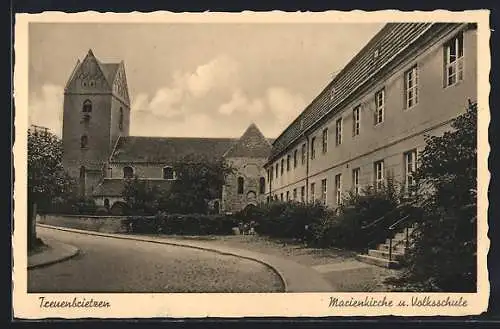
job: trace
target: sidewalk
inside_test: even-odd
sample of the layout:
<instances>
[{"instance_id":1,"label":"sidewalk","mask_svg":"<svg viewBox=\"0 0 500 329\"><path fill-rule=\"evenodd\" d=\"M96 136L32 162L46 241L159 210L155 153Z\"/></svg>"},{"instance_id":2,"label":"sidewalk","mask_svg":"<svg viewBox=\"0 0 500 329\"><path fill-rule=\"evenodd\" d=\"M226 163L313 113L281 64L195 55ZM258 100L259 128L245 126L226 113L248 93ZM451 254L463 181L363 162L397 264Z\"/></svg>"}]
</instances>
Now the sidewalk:
<instances>
[{"instance_id":1,"label":"sidewalk","mask_svg":"<svg viewBox=\"0 0 500 329\"><path fill-rule=\"evenodd\" d=\"M65 261L75 256L79 253L79 249L71 245L66 244L53 240L43 240L46 245L42 250L38 252L28 256L28 269L33 269Z\"/></svg>"},{"instance_id":2,"label":"sidewalk","mask_svg":"<svg viewBox=\"0 0 500 329\"><path fill-rule=\"evenodd\" d=\"M335 291L335 287L323 278L321 274L310 267L299 264L299 263L275 256L243 249L239 249L226 246L213 244L205 241L188 241L164 237L137 235L132 235L89 231L52 226L44 224L38 224L38 226L53 229L83 234L105 237L131 240L180 246L215 252L222 254L240 257L259 262L269 267L279 275L284 283L286 292L324 292Z\"/></svg>"}]
</instances>

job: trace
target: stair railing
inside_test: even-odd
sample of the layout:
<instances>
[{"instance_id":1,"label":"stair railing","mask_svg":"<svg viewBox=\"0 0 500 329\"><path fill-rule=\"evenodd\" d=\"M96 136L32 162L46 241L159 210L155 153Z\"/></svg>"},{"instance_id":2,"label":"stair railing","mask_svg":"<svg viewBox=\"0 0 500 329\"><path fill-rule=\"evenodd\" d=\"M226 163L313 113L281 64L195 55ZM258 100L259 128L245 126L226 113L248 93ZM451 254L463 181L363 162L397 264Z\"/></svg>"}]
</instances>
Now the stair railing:
<instances>
[{"instance_id":1,"label":"stair railing","mask_svg":"<svg viewBox=\"0 0 500 329\"><path fill-rule=\"evenodd\" d=\"M406 202L399 205L378 218L369 224L361 227L362 230L372 230L367 234L372 240L367 244L370 245L380 242L383 237L389 238L389 261L393 261L393 247L394 231L404 225L405 225L405 245L407 249L409 246L409 230L408 221L412 218L412 214L415 208L412 202Z\"/></svg>"}]
</instances>

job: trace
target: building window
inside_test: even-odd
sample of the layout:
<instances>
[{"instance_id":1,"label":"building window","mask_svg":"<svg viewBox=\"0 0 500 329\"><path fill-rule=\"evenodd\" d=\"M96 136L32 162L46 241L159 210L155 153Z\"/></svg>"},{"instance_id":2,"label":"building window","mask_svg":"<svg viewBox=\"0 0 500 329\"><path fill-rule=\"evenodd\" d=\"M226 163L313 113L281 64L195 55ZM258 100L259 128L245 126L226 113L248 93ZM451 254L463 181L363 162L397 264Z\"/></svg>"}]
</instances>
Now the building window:
<instances>
[{"instance_id":1,"label":"building window","mask_svg":"<svg viewBox=\"0 0 500 329\"><path fill-rule=\"evenodd\" d=\"M280 193L280 200L283 202L284 201L283 197L283 193Z\"/></svg>"},{"instance_id":2,"label":"building window","mask_svg":"<svg viewBox=\"0 0 500 329\"><path fill-rule=\"evenodd\" d=\"M301 151L301 164L304 165L306 161L306 144L304 144L306 143L302 144Z\"/></svg>"},{"instance_id":3,"label":"building window","mask_svg":"<svg viewBox=\"0 0 500 329\"><path fill-rule=\"evenodd\" d=\"M163 179L169 180L173 180L174 178L174 172L172 167L168 166L167 166L163 168Z\"/></svg>"},{"instance_id":4,"label":"building window","mask_svg":"<svg viewBox=\"0 0 500 329\"><path fill-rule=\"evenodd\" d=\"M293 165L295 169L297 166L297 159L298 151L296 148L294 151L293 160Z\"/></svg>"},{"instance_id":5,"label":"building window","mask_svg":"<svg viewBox=\"0 0 500 329\"><path fill-rule=\"evenodd\" d=\"M79 177L79 181L80 195L84 196L85 194L86 172L86 168L83 166L80 167Z\"/></svg>"},{"instance_id":6,"label":"building window","mask_svg":"<svg viewBox=\"0 0 500 329\"><path fill-rule=\"evenodd\" d=\"M123 177L127 179L133 178L134 174L134 172L133 168L129 166L125 166L123 169Z\"/></svg>"},{"instance_id":7,"label":"building window","mask_svg":"<svg viewBox=\"0 0 500 329\"><path fill-rule=\"evenodd\" d=\"M122 131L123 129L123 111L122 107L120 107L119 120L119 130Z\"/></svg>"},{"instance_id":8,"label":"building window","mask_svg":"<svg viewBox=\"0 0 500 329\"><path fill-rule=\"evenodd\" d=\"M407 192L413 192L412 189L415 185L415 180L413 176L417 168L417 152L415 149L405 153L404 155L405 169L404 167L405 173L405 185Z\"/></svg>"},{"instance_id":9,"label":"building window","mask_svg":"<svg viewBox=\"0 0 500 329\"><path fill-rule=\"evenodd\" d=\"M463 44L463 36L461 32L460 34L445 44L444 48L445 62L445 86L452 86L458 82L463 80L464 49Z\"/></svg>"},{"instance_id":10,"label":"building window","mask_svg":"<svg viewBox=\"0 0 500 329\"><path fill-rule=\"evenodd\" d=\"M352 173L352 177L353 191L355 195L359 195L359 188L360 190L359 182L360 168L355 168L357 169L353 169Z\"/></svg>"},{"instance_id":11,"label":"building window","mask_svg":"<svg viewBox=\"0 0 500 329\"><path fill-rule=\"evenodd\" d=\"M339 118L336 122L336 144L337 146L341 144L342 142L342 118Z\"/></svg>"},{"instance_id":12,"label":"building window","mask_svg":"<svg viewBox=\"0 0 500 329\"><path fill-rule=\"evenodd\" d=\"M312 137L311 140L311 159L315 159L315 143L316 137Z\"/></svg>"},{"instance_id":13,"label":"building window","mask_svg":"<svg viewBox=\"0 0 500 329\"><path fill-rule=\"evenodd\" d=\"M322 134L322 152L323 154L327 152L328 148L328 128L324 128Z\"/></svg>"},{"instance_id":14,"label":"building window","mask_svg":"<svg viewBox=\"0 0 500 329\"><path fill-rule=\"evenodd\" d=\"M274 166L271 166L270 169L270 179L269 179L271 183L273 181L274 173Z\"/></svg>"},{"instance_id":15,"label":"building window","mask_svg":"<svg viewBox=\"0 0 500 329\"><path fill-rule=\"evenodd\" d=\"M290 196L289 193L290 195L289 191L286 191L286 201L289 201L290 200Z\"/></svg>"},{"instance_id":16,"label":"building window","mask_svg":"<svg viewBox=\"0 0 500 329\"><path fill-rule=\"evenodd\" d=\"M385 89L382 89L376 93L375 96L375 111L374 124L376 125L382 123L384 120L385 97Z\"/></svg>"},{"instance_id":17,"label":"building window","mask_svg":"<svg viewBox=\"0 0 500 329\"><path fill-rule=\"evenodd\" d=\"M244 178L242 177L238 177L237 184L237 193L239 194L243 194L244 192Z\"/></svg>"},{"instance_id":18,"label":"building window","mask_svg":"<svg viewBox=\"0 0 500 329\"><path fill-rule=\"evenodd\" d=\"M311 183L310 187L311 195L311 202L314 203L315 201L315 183Z\"/></svg>"},{"instance_id":19,"label":"building window","mask_svg":"<svg viewBox=\"0 0 500 329\"><path fill-rule=\"evenodd\" d=\"M353 110L353 136L356 136L360 134L360 107L358 104Z\"/></svg>"},{"instance_id":20,"label":"building window","mask_svg":"<svg viewBox=\"0 0 500 329\"><path fill-rule=\"evenodd\" d=\"M83 102L82 112L87 113L91 113L92 111L92 102L88 99Z\"/></svg>"},{"instance_id":21,"label":"building window","mask_svg":"<svg viewBox=\"0 0 500 329\"><path fill-rule=\"evenodd\" d=\"M336 205L339 206L341 205L342 201L342 178L341 174L337 174L335 177L335 191Z\"/></svg>"},{"instance_id":22,"label":"building window","mask_svg":"<svg viewBox=\"0 0 500 329\"><path fill-rule=\"evenodd\" d=\"M287 172L288 171L290 170L290 159L291 157L288 153L286 163Z\"/></svg>"},{"instance_id":23,"label":"building window","mask_svg":"<svg viewBox=\"0 0 500 329\"><path fill-rule=\"evenodd\" d=\"M279 171L279 163L276 163L276 179L278 177Z\"/></svg>"},{"instance_id":24,"label":"building window","mask_svg":"<svg viewBox=\"0 0 500 329\"><path fill-rule=\"evenodd\" d=\"M327 180L325 179L324 178L321 182L322 195L321 198L323 204L326 205L327 203Z\"/></svg>"},{"instance_id":25,"label":"building window","mask_svg":"<svg viewBox=\"0 0 500 329\"><path fill-rule=\"evenodd\" d=\"M81 148L83 149L87 148L88 144L88 137L86 135L82 135L84 136L81 136L81 141L80 139L81 144Z\"/></svg>"},{"instance_id":26,"label":"building window","mask_svg":"<svg viewBox=\"0 0 500 329\"><path fill-rule=\"evenodd\" d=\"M259 182L259 192L260 194L264 194L265 192L265 179L264 177L260 177Z\"/></svg>"},{"instance_id":27,"label":"building window","mask_svg":"<svg viewBox=\"0 0 500 329\"><path fill-rule=\"evenodd\" d=\"M305 200L305 186L302 186L301 189L301 202L304 202Z\"/></svg>"},{"instance_id":28,"label":"building window","mask_svg":"<svg viewBox=\"0 0 500 329\"><path fill-rule=\"evenodd\" d=\"M297 190L295 187L293 190L293 200L296 201L297 199Z\"/></svg>"},{"instance_id":29,"label":"building window","mask_svg":"<svg viewBox=\"0 0 500 329\"><path fill-rule=\"evenodd\" d=\"M384 181L384 162L383 160L374 163L375 184L375 186L376 189L380 189L383 187Z\"/></svg>"},{"instance_id":30,"label":"building window","mask_svg":"<svg viewBox=\"0 0 500 329\"><path fill-rule=\"evenodd\" d=\"M414 65L412 68L405 72L405 107L408 109L414 106L418 103L418 74L417 65Z\"/></svg>"},{"instance_id":31,"label":"building window","mask_svg":"<svg viewBox=\"0 0 500 329\"><path fill-rule=\"evenodd\" d=\"M281 159L281 176L283 176L284 172L284 159Z\"/></svg>"}]
</instances>

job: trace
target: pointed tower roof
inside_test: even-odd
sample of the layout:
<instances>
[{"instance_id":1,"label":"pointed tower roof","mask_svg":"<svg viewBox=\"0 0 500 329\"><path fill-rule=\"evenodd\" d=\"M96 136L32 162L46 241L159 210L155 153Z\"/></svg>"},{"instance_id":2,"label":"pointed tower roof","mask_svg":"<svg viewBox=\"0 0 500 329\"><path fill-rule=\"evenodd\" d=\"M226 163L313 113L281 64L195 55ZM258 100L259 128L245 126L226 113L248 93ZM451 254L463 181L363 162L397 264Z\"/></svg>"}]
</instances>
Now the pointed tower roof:
<instances>
[{"instance_id":1,"label":"pointed tower roof","mask_svg":"<svg viewBox=\"0 0 500 329\"><path fill-rule=\"evenodd\" d=\"M224 157L242 157L263 158L267 158L270 154L271 149L271 145L258 128L253 122L247 129L238 141L230 148L227 151L224 155Z\"/></svg>"}]
</instances>

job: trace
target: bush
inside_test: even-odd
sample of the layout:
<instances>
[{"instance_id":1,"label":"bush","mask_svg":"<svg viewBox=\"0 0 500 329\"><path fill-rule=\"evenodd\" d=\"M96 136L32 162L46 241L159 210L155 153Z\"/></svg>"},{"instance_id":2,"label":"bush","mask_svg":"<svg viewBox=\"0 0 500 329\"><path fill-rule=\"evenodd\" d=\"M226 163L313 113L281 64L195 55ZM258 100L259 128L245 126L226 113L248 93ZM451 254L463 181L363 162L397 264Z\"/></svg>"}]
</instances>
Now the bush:
<instances>
[{"instance_id":1,"label":"bush","mask_svg":"<svg viewBox=\"0 0 500 329\"><path fill-rule=\"evenodd\" d=\"M130 233L153 234L197 235L227 235L232 234L232 228L237 226L237 221L233 216L217 215L191 214L171 214L159 213L154 216L134 216L123 220L122 223L126 228L127 226Z\"/></svg>"}]
</instances>

